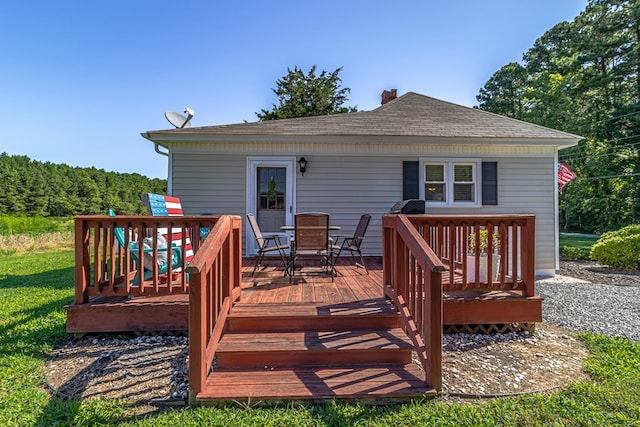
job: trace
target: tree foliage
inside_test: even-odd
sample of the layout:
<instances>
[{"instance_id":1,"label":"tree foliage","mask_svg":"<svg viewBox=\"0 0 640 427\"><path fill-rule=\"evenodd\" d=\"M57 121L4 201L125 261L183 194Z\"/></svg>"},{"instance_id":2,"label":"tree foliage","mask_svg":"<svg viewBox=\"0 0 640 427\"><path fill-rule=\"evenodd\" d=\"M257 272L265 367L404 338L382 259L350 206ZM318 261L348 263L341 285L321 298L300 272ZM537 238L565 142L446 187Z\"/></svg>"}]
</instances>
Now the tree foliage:
<instances>
[{"instance_id":1,"label":"tree foliage","mask_svg":"<svg viewBox=\"0 0 640 427\"><path fill-rule=\"evenodd\" d=\"M330 73L323 70L320 74L316 76L316 68L314 64L306 75L301 68L296 67L292 70L288 69L287 75L276 81L276 88L272 90L279 98L279 105L273 105L271 110L262 109L260 113L256 113L257 117L262 121L301 117L317 116L357 111L355 107L344 107L350 88L341 87L342 82L339 73L343 71L341 67Z\"/></svg>"},{"instance_id":2,"label":"tree foliage","mask_svg":"<svg viewBox=\"0 0 640 427\"><path fill-rule=\"evenodd\" d=\"M523 56L522 63L509 63L493 74L478 94L479 108L586 137L578 146L561 151L558 159L577 172L578 178L566 186L560 197L561 226L574 231L601 232L612 230L640 221L640 0L590 0L585 9L571 22L559 23L541 36Z\"/></svg>"},{"instance_id":3,"label":"tree foliage","mask_svg":"<svg viewBox=\"0 0 640 427\"><path fill-rule=\"evenodd\" d=\"M70 216L82 214L106 214L109 208L113 209L122 214L147 214L146 209L139 198L141 194L149 192L164 194L167 188L166 180L148 178L138 174L132 174L109 172L100 169L71 167L65 164L56 164L33 161L26 156L11 156L3 152L0 156L0 215L29 216Z\"/></svg>"}]
</instances>

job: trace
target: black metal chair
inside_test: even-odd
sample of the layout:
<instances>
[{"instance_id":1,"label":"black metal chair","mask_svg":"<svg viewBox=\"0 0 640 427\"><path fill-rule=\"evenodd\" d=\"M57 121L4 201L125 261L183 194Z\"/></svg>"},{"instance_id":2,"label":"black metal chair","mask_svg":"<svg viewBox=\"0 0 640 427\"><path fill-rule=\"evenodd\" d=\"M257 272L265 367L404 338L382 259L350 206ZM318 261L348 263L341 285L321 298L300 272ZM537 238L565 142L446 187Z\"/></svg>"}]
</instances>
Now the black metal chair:
<instances>
[{"instance_id":1,"label":"black metal chair","mask_svg":"<svg viewBox=\"0 0 640 427\"><path fill-rule=\"evenodd\" d=\"M336 244L338 239L344 239L340 245L336 245L338 248L337 253L333 254L333 264L334 266L342 251L349 251L354 258L356 253L357 253L360 259L360 263L356 262L355 266L364 268L366 273L368 274L368 270L365 264L361 250L361 245L363 240L371 218L371 215L367 214L362 214L353 235L349 236L339 235L341 236L333 236L337 239Z\"/></svg>"},{"instance_id":2,"label":"black metal chair","mask_svg":"<svg viewBox=\"0 0 640 427\"><path fill-rule=\"evenodd\" d=\"M321 266L326 269L330 273L333 281L333 251L330 244L329 233L329 214L325 213L301 213L295 215L295 222L294 237L291 250L288 269L291 282L295 269L295 263L297 259L304 257L313 257L321 259Z\"/></svg>"},{"instance_id":3,"label":"black metal chair","mask_svg":"<svg viewBox=\"0 0 640 427\"><path fill-rule=\"evenodd\" d=\"M262 263L265 254L266 254L278 251L284 266L284 275L286 276L288 269L288 264L285 251L290 248L290 244L284 244L280 242L281 237L287 239L287 235L282 233L262 233L254 215L248 212L247 217L258 245L258 251L256 263L251 274L253 276L258 268Z\"/></svg>"}]
</instances>

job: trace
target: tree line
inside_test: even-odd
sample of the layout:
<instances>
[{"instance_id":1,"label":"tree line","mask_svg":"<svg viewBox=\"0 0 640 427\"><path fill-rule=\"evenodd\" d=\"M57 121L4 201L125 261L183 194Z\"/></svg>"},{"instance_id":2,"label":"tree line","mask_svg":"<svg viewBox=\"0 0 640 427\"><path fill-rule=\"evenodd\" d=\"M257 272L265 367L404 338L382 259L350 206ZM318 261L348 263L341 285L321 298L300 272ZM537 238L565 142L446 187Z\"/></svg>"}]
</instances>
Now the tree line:
<instances>
[{"instance_id":1,"label":"tree line","mask_svg":"<svg viewBox=\"0 0 640 427\"><path fill-rule=\"evenodd\" d=\"M579 177L566 186L560 196L560 226L572 231L599 232L618 229L626 225L640 222L640 0L590 0L585 9L571 22L559 23L542 35L522 57L522 61L506 64L493 74L477 94L478 108L572 133L585 137L577 146L559 151L559 161L570 167Z\"/></svg>"},{"instance_id":2,"label":"tree line","mask_svg":"<svg viewBox=\"0 0 640 427\"><path fill-rule=\"evenodd\" d=\"M113 209L120 214L141 215L148 213L141 201L140 195L149 192L165 194L167 189L167 181L162 179L152 179L139 174L108 172L101 169L73 167L67 165L35 161L26 156L2 154L0 156L0 215L29 216L54 216L61 217L78 215L107 214L108 209Z\"/></svg>"}]
</instances>

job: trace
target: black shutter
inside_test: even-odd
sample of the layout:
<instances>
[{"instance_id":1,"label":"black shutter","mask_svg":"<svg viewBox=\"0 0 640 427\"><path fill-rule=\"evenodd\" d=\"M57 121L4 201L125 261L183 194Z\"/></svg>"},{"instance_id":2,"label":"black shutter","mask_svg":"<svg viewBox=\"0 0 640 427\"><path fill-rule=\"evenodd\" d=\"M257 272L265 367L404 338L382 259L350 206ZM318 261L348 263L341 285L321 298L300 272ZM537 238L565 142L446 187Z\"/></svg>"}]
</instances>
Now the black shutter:
<instances>
[{"instance_id":1,"label":"black shutter","mask_svg":"<svg viewBox=\"0 0 640 427\"><path fill-rule=\"evenodd\" d=\"M482 205L498 205L498 193L497 170L497 162L482 162Z\"/></svg>"},{"instance_id":2,"label":"black shutter","mask_svg":"<svg viewBox=\"0 0 640 427\"><path fill-rule=\"evenodd\" d=\"M403 200L412 199L419 199L419 161L403 161Z\"/></svg>"}]
</instances>

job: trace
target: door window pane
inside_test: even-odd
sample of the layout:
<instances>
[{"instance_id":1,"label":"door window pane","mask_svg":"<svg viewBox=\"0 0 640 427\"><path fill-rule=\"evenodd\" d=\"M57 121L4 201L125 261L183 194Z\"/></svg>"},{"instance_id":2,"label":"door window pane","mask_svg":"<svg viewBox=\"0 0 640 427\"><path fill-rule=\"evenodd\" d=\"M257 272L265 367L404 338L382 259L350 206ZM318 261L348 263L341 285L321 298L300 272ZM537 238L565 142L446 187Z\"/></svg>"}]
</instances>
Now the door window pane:
<instances>
[{"instance_id":1,"label":"door window pane","mask_svg":"<svg viewBox=\"0 0 640 427\"><path fill-rule=\"evenodd\" d=\"M285 206L286 172L286 168L276 168L260 167L258 170L258 206L260 210L283 210Z\"/></svg>"}]
</instances>

